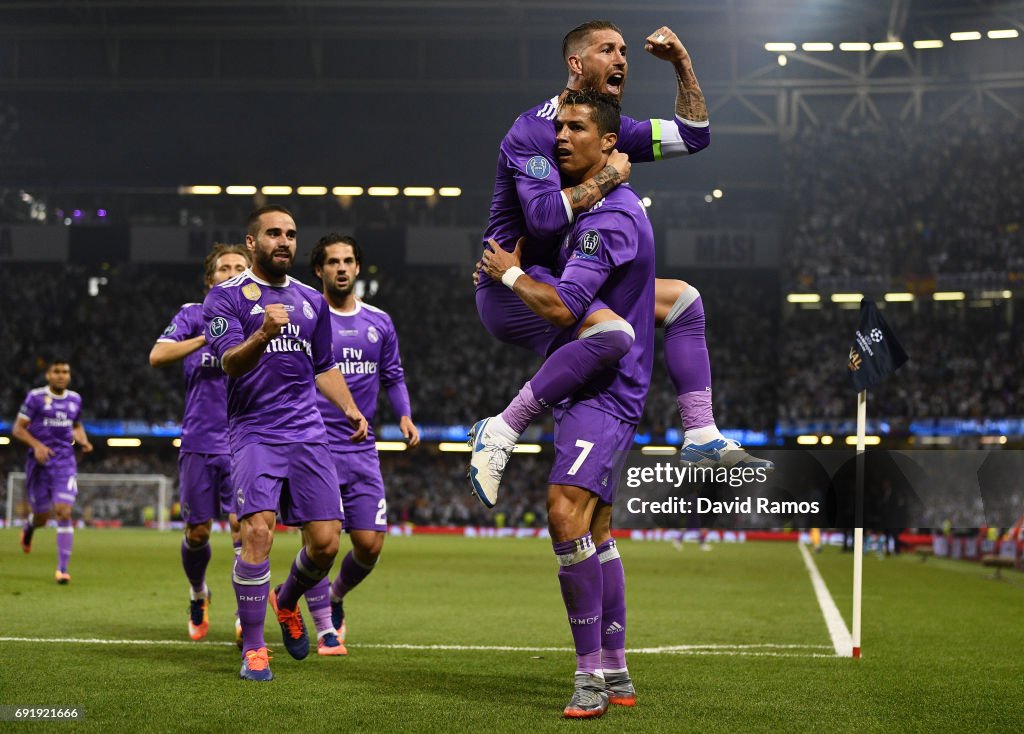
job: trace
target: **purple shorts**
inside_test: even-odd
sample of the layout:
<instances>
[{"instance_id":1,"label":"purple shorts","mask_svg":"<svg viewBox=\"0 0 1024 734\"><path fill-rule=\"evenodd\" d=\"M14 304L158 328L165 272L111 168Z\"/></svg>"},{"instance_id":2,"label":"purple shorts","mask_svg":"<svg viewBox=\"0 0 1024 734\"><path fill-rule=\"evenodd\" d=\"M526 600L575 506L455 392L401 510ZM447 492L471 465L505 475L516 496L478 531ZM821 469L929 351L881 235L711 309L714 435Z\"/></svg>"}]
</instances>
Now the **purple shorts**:
<instances>
[{"instance_id":1,"label":"purple shorts","mask_svg":"<svg viewBox=\"0 0 1024 734\"><path fill-rule=\"evenodd\" d=\"M225 516L235 512L235 495L231 479L231 457L226 454L207 454L182 451L179 456L180 499L182 519L189 525L199 525L220 516Z\"/></svg>"},{"instance_id":2,"label":"purple shorts","mask_svg":"<svg viewBox=\"0 0 1024 734\"><path fill-rule=\"evenodd\" d=\"M387 506L378 453L375 449L347 453L335 452L333 455L344 515L343 523L346 532L357 530L387 531Z\"/></svg>"},{"instance_id":3,"label":"purple shorts","mask_svg":"<svg viewBox=\"0 0 1024 734\"><path fill-rule=\"evenodd\" d=\"M498 340L528 349L542 356L546 356L559 346L575 338L576 325L568 329L559 329L531 311L513 291L502 284L482 275L481 285L476 289L476 301L478 313L486 329ZM560 281L549 269L542 266L534 265L523 269L532 279L555 286ZM590 313L607 307L602 301L595 300L579 322L583 322Z\"/></svg>"},{"instance_id":4,"label":"purple shorts","mask_svg":"<svg viewBox=\"0 0 1024 734\"><path fill-rule=\"evenodd\" d=\"M341 520L342 514L332 456L327 444L306 444L302 443L278 445L252 443L241 446L232 456L232 482L236 490L235 496L238 518L242 518L260 511L278 512L280 521L289 525L300 525L312 521Z\"/></svg>"},{"instance_id":5,"label":"purple shorts","mask_svg":"<svg viewBox=\"0 0 1024 734\"><path fill-rule=\"evenodd\" d=\"M555 431L555 458L548 483L580 487L594 493L606 504L613 504L621 474L634 440L636 426L595 408L586 403L578 403L566 409L557 407L554 411Z\"/></svg>"},{"instance_id":6,"label":"purple shorts","mask_svg":"<svg viewBox=\"0 0 1024 734\"><path fill-rule=\"evenodd\" d=\"M74 505L77 497L76 466L73 459L69 461L53 457L43 466L30 457L26 462L26 490L27 498L33 513L44 513L49 511L52 504L63 504Z\"/></svg>"}]
</instances>

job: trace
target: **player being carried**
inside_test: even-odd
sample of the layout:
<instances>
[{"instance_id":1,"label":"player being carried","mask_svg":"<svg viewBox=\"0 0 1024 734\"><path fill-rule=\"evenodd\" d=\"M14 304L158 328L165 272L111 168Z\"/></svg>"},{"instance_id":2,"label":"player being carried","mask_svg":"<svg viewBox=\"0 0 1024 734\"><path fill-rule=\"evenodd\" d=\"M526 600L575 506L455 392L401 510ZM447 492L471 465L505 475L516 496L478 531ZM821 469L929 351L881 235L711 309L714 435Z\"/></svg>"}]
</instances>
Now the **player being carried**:
<instances>
[{"instance_id":1,"label":"player being carried","mask_svg":"<svg viewBox=\"0 0 1024 734\"><path fill-rule=\"evenodd\" d=\"M380 385L384 387L402 433L411 448L419 444L419 431L412 421L409 395L405 383L394 324L387 313L357 298L354 291L361 264L361 249L354 238L331 233L320 239L311 254L311 267L316 278L321 281L323 294L329 306L335 358L358 407L370 424L368 439L360 443L348 442L350 431L348 419L322 395L318 396L318 407L327 429L344 512L343 525L351 540L352 548L343 559L333 584L326 577L305 595L318 632L318 653L322 655L345 655L346 626L343 600L374 568L380 555L387 530L387 502L372 428Z\"/></svg>"},{"instance_id":2,"label":"player being carried","mask_svg":"<svg viewBox=\"0 0 1024 734\"><path fill-rule=\"evenodd\" d=\"M227 379L218 360L206 342L201 303L184 303L149 352L149 360L152 367L163 367L182 361L186 386L185 403L179 459L179 497L185 528L180 550L183 568L191 587L188 626L189 638L199 641L207 635L209 627L208 609L210 594L206 581L206 570L211 558L209 539L213 518L222 515L228 518L236 555L242 547L234 504L234 488L231 482L227 414ZM244 272L251 262L248 251L241 245L215 244L204 262L204 280L207 290ZM235 611L236 642L241 645L241 626Z\"/></svg>"},{"instance_id":3,"label":"player being carried","mask_svg":"<svg viewBox=\"0 0 1024 734\"><path fill-rule=\"evenodd\" d=\"M626 45L618 28L608 21L588 21L569 32L563 40L563 57L568 69L567 90L520 115L501 143L486 238L511 251L521 237L523 269L541 282L556 283L551 267L565 229L630 176L630 161L654 161L698 152L708 145L710 137L706 104L686 50L671 28L663 26L647 37L644 50L673 65L676 79L675 119L638 121L623 115L619 139L605 166L584 180L564 187L558 175L553 120L559 103L570 90L592 88L621 99L628 72ZM502 473L518 437L531 421L619 360L630 347L626 334L613 328L592 328L593 322L568 335L549 324L538 326L517 296L489 278L479 278L476 293L477 308L484 325L496 338L534 351L549 358L502 414L476 423L469 439L474 448L470 471L474 492L488 508L496 502ZM751 456L721 434L713 419L710 363L706 344L704 308L697 289L681 280L656 280L655 320L665 328L665 361L676 392L685 437L679 460L699 464L744 464L771 467L771 463Z\"/></svg>"},{"instance_id":4,"label":"player being carried","mask_svg":"<svg viewBox=\"0 0 1024 734\"><path fill-rule=\"evenodd\" d=\"M54 579L59 584L69 584L68 564L72 552L74 533L71 510L77 498L76 463L73 442L80 446L84 454L92 451L82 420L82 397L76 392L68 389L71 378L71 367L66 359L52 359L45 373L46 386L30 390L19 410L12 431L13 437L29 446L26 462L26 492L31 512L21 532L21 547L25 553L30 553L35 529L45 525L52 510L57 522L56 544L58 561Z\"/></svg>"},{"instance_id":5,"label":"player being carried","mask_svg":"<svg viewBox=\"0 0 1024 734\"><path fill-rule=\"evenodd\" d=\"M281 627L285 647L296 660L308 656L309 641L298 605L300 596L327 576L339 546L341 509L337 481L323 421L317 409L317 389L345 414L354 430L348 438L355 443L366 439L367 422L358 410L333 357L329 311L321 293L288 276L297 248L295 220L285 208L270 206L255 210L248 218L246 245L252 256L252 269L209 290L203 308L207 341L228 376L228 423L237 511L241 528L242 549L234 565L233 578L243 636L243 655L240 678L265 682L273 679L263 629L268 598ZM271 591L269 556L279 509L283 523L302 526L304 542L284 583Z\"/></svg>"},{"instance_id":6,"label":"player being carried","mask_svg":"<svg viewBox=\"0 0 1024 734\"><path fill-rule=\"evenodd\" d=\"M560 279L551 284L521 272L514 279L514 292L534 315L558 327L581 321L595 310L612 310L615 318L602 321L631 336L623 356L555 409L555 459L549 478L547 509L549 529L559 567L558 576L576 650L575 692L562 715L574 718L600 717L610 704L635 706L636 695L625 661L625 587L623 567L611 531L612 508L620 475L643 411L653 365L654 313L654 236L642 202L628 185L612 189L599 206L577 218L559 254ZM616 98L587 89L565 94L555 118L560 173L570 184L585 180L604 168L617 140L620 120ZM497 281L518 270L518 255L494 246L483 254L483 272Z\"/></svg>"}]
</instances>

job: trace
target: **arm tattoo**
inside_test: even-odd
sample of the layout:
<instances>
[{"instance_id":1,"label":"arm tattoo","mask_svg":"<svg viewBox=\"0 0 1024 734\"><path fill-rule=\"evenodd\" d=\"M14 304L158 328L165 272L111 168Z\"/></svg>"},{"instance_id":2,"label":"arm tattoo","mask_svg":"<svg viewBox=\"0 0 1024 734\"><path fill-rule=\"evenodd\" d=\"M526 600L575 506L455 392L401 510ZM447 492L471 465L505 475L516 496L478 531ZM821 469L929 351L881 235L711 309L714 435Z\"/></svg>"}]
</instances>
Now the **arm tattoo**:
<instances>
[{"instance_id":1,"label":"arm tattoo","mask_svg":"<svg viewBox=\"0 0 1024 734\"><path fill-rule=\"evenodd\" d=\"M609 164L592 178L570 189L569 194L570 204L573 210L577 212L589 209L611 190L620 183L621 178L618 170Z\"/></svg>"},{"instance_id":2,"label":"arm tattoo","mask_svg":"<svg viewBox=\"0 0 1024 734\"><path fill-rule=\"evenodd\" d=\"M687 63L683 68L676 67L677 85L677 93L675 109L676 115L684 119L699 122L708 120L708 112L704 96L691 66Z\"/></svg>"}]
</instances>

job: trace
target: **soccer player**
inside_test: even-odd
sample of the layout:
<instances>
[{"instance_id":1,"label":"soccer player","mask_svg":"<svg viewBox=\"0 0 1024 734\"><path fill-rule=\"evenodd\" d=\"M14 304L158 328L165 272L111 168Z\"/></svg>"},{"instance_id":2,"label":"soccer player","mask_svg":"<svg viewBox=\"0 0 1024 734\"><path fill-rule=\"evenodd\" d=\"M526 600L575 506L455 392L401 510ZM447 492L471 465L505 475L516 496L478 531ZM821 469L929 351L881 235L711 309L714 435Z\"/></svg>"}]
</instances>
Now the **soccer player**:
<instances>
[{"instance_id":1,"label":"soccer player","mask_svg":"<svg viewBox=\"0 0 1024 734\"><path fill-rule=\"evenodd\" d=\"M296 224L285 208L270 206L254 210L248 218L246 244L253 261L249 270L212 288L204 301L205 338L228 376L227 394L229 439L232 455L231 473L241 530L242 549L234 564L233 578L243 635L241 679L272 681L263 629L268 599L276 614L286 649L297 660L307 656L310 644L297 603L302 594L327 576L338 549L341 512L337 480L323 422L315 404L317 388L345 414L354 429L348 439L356 443L366 438L367 422L357 408L334 359L331 340L331 323L326 302L318 291L288 276L296 251ZM302 526L304 542L284 583L271 591L269 556L279 509L283 523Z\"/></svg>"},{"instance_id":2,"label":"soccer player","mask_svg":"<svg viewBox=\"0 0 1024 734\"><path fill-rule=\"evenodd\" d=\"M164 367L182 360L185 375L186 391L179 461L179 486L182 517L186 525L180 549L183 568L191 587L188 626L189 638L197 641L206 637L209 627L208 610L210 594L206 581L206 570L211 558L209 539L213 518L221 514L228 517L236 554L241 546L238 523L234 507L234 489L230 480L230 453L227 436L227 379L218 360L206 342L201 303L184 303L156 342L148 356L152 367ZM205 260L204 280L207 289L244 272L251 262L248 251L241 245L215 244ZM236 641L241 643L241 627L236 613Z\"/></svg>"},{"instance_id":3,"label":"soccer player","mask_svg":"<svg viewBox=\"0 0 1024 734\"><path fill-rule=\"evenodd\" d=\"M80 446L84 454L92 451L82 420L82 397L76 392L68 389L71 378L70 363L64 359L53 359L45 372L47 386L30 390L20 408L12 430L12 436L30 447L26 459L26 491L31 513L21 532L21 547L25 553L31 552L33 535L37 527L45 526L52 508L57 522L56 544L58 560L55 579L59 585L69 584L68 564L72 552L74 532L71 510L77 498L76 463L73 442Z\"/></svg>"},{"instance_id":4,"label":"soccer player","mask_svg":"<svg viewBox=\"0 0 1024 734\"><path fill-rule=\"evenodd\" d=\"M331 233L320 239L311 254L311 267L316 278L321 281L323 294L329 306L335 358L357 405L370 424L368 439L358 445L348 441L348 420L324 396L318 396L318 407L325 423L338 479L344 515L343 524L352 544L333 583L326 578L306 593L307 602L316 624L318 636L318 655L346 655L344 598L371 573L380 555L387 530L387 505L372 425L376 410L379 388L383 384L403 435L411 448L419 444L419 432L412 420L409 396L405 383L394 324L387 313L358 299L354 291L361 264L361 248L354 238Z\"/></svg>"},{"instance_id":5,"label":"soccer player","mask_svg":"<svg viewBox=\"0 0 1024 734\"><path fill-rule=\"evenodd\" d=\"M535 314L559 329L580 323L598 301L616 316L603 321L633 336L628 349L619 361L555 409L555 460L549 479L547 507L550 533L559 566L558 574L577 656L574 694L562 714L569 718L588 718L602 715L610 703L632 707L637 697L625 661L625 583L621 560L611 533L611 514L619 477L643 412L653 364L654 297L654 237L644 206L630 186L618 186L576 220L559 253L560 279L552 283L535 279L518 268L520 247L510 254L495 244L483 256L484 273L504 284ZM616 98L587 89L567 93L556 111L555 124L559 169L565 181L576 184L603 170L617 143L620 120Z\"/></svg>"},{"instance_id":6,"label":"soccer player","mask_svg":"<svg viewBox=\"0 0 1024 734\"><path fill-rule=\"evenodd\" d=\"M569 72L565 91L520 115L500 145L494 192L485 236L510 249L524 236L522 255L526 272L551 284L556 280L548 271L560 237L571 223L629 176L631 161L653 161L696 153L708 145L710 139L707 107L686 49L672 30L664 26L646 38L645 49L655 57L672 63L676 79L675 119L638 121L624 115L617 146L602 171L564 189L556 171L553 119L559 102L569 90L593 88L621 99L627 75L626 45L619 30L608 21L590 21L568 32L563 42L563 56ZM614 331L584 331L577 340L554 351L560 334L546 325L538 330L527 308L510 293L488 278L479 278L475 298L483 325L497 338L532 350L549 358L503 413L474 425L470 442L493 447L491 451L475 451L471 461L475 493L489 507L496 503L501 476L516 440L534 417L569 394L619 359L625 346L621 334ZM706 342L703 304L696 288L681 281L658 279L656 287L656 322L665 328L665 362L676 391L685 436L679 460L699 464L771 466L769 462L751 457L734 441L723 437L714 422L711 398L711 372Z\"/></svg>"}]
</instances>

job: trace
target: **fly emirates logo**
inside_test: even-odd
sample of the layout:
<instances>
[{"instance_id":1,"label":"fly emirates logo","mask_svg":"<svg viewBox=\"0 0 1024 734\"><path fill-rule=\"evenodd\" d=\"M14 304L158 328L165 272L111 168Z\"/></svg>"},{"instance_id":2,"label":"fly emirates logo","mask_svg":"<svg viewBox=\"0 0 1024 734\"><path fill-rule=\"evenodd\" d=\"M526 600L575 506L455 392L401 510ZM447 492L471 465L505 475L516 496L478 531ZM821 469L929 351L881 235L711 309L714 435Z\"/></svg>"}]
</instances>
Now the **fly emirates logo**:
<instances>
[{"instance_id":1,"label":"fly emirates logo","mask_svg":"<svg viewBox=\"0 0 1024 734\"><path fill-rule=\"evenodd\" d=\"M266 349L266 353L303 352L312 359L311 344L308 340L300 338L300 328L292 322L284 325L280 334L271 340Z\"/></svg>"},{"instance_id":2,"label":"fly emirates logo","mask_svg":"<svg viewBox=\"0 0 1024 734\"><path fill-rule=\"evenodd\" d=\"M351 347L346 347L342 349L341 360L336 363L340 371L344 375L376 374L378 366L377 361L363 360L363 349Z\"/></svg>"}]
</instances>

